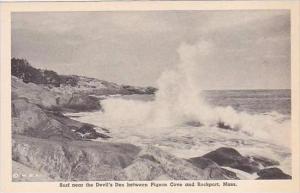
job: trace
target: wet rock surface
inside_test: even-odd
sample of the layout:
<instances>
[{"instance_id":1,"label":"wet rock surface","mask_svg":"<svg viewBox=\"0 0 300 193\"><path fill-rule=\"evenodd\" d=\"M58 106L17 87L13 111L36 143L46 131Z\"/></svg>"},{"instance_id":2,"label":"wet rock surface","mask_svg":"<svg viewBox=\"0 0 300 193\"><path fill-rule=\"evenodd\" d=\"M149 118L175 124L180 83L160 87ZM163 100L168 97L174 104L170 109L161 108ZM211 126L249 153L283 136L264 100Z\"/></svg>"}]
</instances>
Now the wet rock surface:
<instances>
[{"instance_id":1,"label":"wet rock surface","mask_svg":"<svg viewBox=\"0 0 300 193\"><path fill-rule=\"evenodd\" d=\"M271 166L275 166L280 164L278 161L270 159L265 157L259 156L250 156L249 158L254 160L254 161L259 163L263 166L266 167Z\"/></svg>"},{"instance_id":2,"label":"wet rock surface","mask_svg":"<svg viewBox=\"0 0 300 193\"><path fill-rule=\"evenodd\" d=\"M248 173L254 173L259 171L264 167L274 165L278 165L278 162L267 158L261 157L255 157L245 156L241 155L238 151L232 148L223 147L208 153L202 156L204 158L210 159L219 165L233 168L238 169L244 171Z\"/></svg>"},{"instance_id":3,"label":"wet rock surface","mask_svg":"<svg viewBox=\"0 0 300 193\"><path fill-rule=\"evenodd\" d=\"M111 138L111 137L105 134L97 132L94 128L94 126L87 124L83 124L80 128L76 129L75 132L80 134L83 137L81 138L88 139L93 139L102 138L104 139Z\"/></svg>"},{"instance_id":4,"label":"wet rock surface","mask_svg":"<svg viewBox=\"0 0 300 193\"><path fill-rule=\"evenodd\" d=\"M291 176L287 174L286 174L281 170L278 168L272 167L274 168L269 168L263 169L261 170L257 173L259 177L256 179L260 180L265 179L267 180L268 179L272 180L270 179L291 179Z\"/></svg>"},{"instance_id":5,"label":"wet rock surface","mask_svg":"<svg viewBox=\"0 0 300 193\"><path fill-rule=\"evenodd\" d=\"M188 159L189 162L198 167L202 169L206 169L210 170L210 177L213 179L221 179L225 177L227 178L225 179L234 179L238 180L239 179L235 173L220 167L218 164L211 160L206 158L200 157L194 157L196 158L192 158Z\"/></svg>"}]
</instances>

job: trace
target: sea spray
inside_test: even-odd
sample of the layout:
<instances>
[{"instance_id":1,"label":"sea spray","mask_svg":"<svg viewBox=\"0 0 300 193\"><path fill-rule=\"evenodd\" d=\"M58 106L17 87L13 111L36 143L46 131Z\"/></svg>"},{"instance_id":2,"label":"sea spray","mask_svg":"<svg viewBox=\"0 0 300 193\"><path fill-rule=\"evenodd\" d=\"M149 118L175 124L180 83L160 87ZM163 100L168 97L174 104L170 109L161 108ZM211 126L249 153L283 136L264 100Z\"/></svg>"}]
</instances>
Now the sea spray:
<instances>
[{"instance_id":1,"label":"sea spray","mask_svg":"<svg viewBox=\"0 0 300 193\"><path fill-rule=\"evenodd\" d=\"M161 135L166 134L187 123L199 123L199 129L207 128L228 130L259 139L281 144L289 147L290 135L290 119L282 119L280 114L273 113L265 114L249 114L245 112L238 112L229 106L225 107L213 106L208 103L202 95L202 91L203 87L199 78L200 74L207 73L200 66L205 62L208 55L215 54L213 45L209 42L203 41L199 41L196 45L182 44L178 50L180 61L173 69L168 69L162 73L157 82L158 90L153 101L149 101L125 100L121 98L109 98L102 101L104 112L100 112L98 117L103 127L124 129L133 133L144 135Z\"/></svg>"},{"instance_id":2,"label":"sea spray","mask_svg":"<svg viewBox=\"0 0 300 193\"><path fill-rule=\"evenodd\" d=\"M105 112L103 116L112 121L114 125L118 125L121 127L138 127L151 128L152 133L156 132L155 128L159 128L159 132L164 132L162 128L166 128L187 122L194 121L199 121L205 123L214 118L214 114L208 104L203 101L201 94L202 89L197 78L198 74L196 72L199 67L199 63L194 59L200 54L204 59L209 53L212 46L209 42L199 42L196 46L190 45L184 43L179 47L178 52L180 57L180 61L173 69L169 69L162 73L157 82L159 89L155 96L155 100L150 102L145 102L117 99L108 99L102 102Z\"/></svg>"}]
</instances>

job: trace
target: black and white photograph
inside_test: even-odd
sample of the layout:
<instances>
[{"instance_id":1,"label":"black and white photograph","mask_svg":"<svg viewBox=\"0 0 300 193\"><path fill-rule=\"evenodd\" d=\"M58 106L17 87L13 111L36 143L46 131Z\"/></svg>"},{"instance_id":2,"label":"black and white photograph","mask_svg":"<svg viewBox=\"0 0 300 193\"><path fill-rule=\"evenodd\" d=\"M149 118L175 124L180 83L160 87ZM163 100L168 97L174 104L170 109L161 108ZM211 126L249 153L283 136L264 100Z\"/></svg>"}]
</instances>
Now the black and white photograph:
<instances>
[{"instance_id":1,"label":"black and white photograph","mask_svg":"<svg viewBox=\"0 0 300 193\"><path fill-rule=\"evenodd\" d=\"M291 103L291 21L290 9L262 10L177 10L87 11L11 12L11 90L12 182L112 181L153 181L153 186L164 186L163 182L174 180L218 180L292 180Z\"/></svg>"}]
</instances>

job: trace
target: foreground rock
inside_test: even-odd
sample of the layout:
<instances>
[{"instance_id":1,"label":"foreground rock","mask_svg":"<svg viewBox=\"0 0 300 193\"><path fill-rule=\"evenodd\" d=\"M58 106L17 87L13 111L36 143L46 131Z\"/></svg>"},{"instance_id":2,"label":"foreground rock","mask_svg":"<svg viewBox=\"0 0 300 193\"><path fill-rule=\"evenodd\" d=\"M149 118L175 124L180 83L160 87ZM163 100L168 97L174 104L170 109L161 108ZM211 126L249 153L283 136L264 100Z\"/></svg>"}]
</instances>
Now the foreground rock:
<instances>
[{"instance_id":1,"label":"foreground rock","mask_svg":"<svg viewBox=\"0 0 300 193\"><path fill-rule=\"evenodd\" d=\"M17 135L14 135L12 145L12 157L14 161L34 170L46 174L50 178L57 181L98 180L186 180L237 179L234 175L226 173L223 169L216 165L204 167L198 167L187 161L176 157L155 147L150 146L142 149L136 146L129 144L83 141L47 140Z\"/></svg>"},{"instance_id":2,"label":"foreground rock","mask_svg":"<svg viewBox=\"0 0 300 193\"><path fill-rule=\"evenodd\" d=\"M237 169L244 171L248 173L254 173L259 171L264 167L273 165L277 165L280 164L276 161L267 158L261 157L250 157L242 156L239 152L232 148L223 147L208 153L201 157L209 159L217 163L218 165L223 166L229 167Z\"/></svg>"},{"instance_id":3,"label":"foreground rock","mask_svg":"<svg viewBox=\"0 0 300 193\"><path fill-rule=\"evenodd\" d=\"M140 150L138 147L128 144L118 144L84 141L73 141L51 140L47 140L15 135L12 142L12 156L13 160L33 169L48 174L49 177L58 181L65 181L70 180L74 181L81 180L81 181L88 180L123 180L127 179L125 172L121 169L131 164Z\"/></svg>"},{"instance_id":4,"label":"foreground rock","mask_svg":"<svg viewBox=\"0 0 300 193\"><path fill-rule=\"evenodd\" d=\"M222 179L225 177L228 179L239 179L235 173L220 167L218 164L213 161L212 160L201 157L194 157L196 158L191 158L187 160L192 163L194 165L202 169L209 169L210 171L210 177L213 179Z\"/></svg>"},{"instance_id":5,"label":"foreground rock","mask_svg":"<svg viewBox=\"0 0 300 193\"><path fill-rule=\"evenodd\" d=\"M223 179L221 180L230 179L237 179L236 176L229 175L223 171L220 167L216 165L212 166L208 165L205 167L198 167L187 161L183 159L178 158L153 146L149 146L141 151L138 156L133 162L132 164L125 168L126 173L130 180L161 180L159 179L168 180L208 180L215 179L213 180Z\"/></svg>"},{"instance_id":6,"label":"foreground rock","mask_svg":"<svg viewBox=\"0 0 300 193\"><path fill-rule=\"evenodd\" d=\"M55 180L49 177L48 176L48 175L41 172L33 169L15 161L12 161L12 172L13 170L12 176L14 177L11 179L15 182L37 182L35 181L50 182Z\"/></svg>"},{"instance_id":7,"label":"foreground rock","mask_svg":"<svg viewBox=\"0 0 300 193\"><path fill-rule=\"evenodd\" d=\"M279 165L280 163L278 161L267 158L260 156L251 156L250 158L259 163L264 167L273 166Z\"/></svg>"},{"instance_id":8,"label":"foreground rock","mask_svg":"<svg viewBox=\"0 0 300 193\"><path fill-rule=\"evenodd\" d=\"M286 174L281 170L278 168L266 168L261 170L257 173L259 177L257 178L258 180L265 179L291 179L291 176Z\"/></svg>"}]
</instances>

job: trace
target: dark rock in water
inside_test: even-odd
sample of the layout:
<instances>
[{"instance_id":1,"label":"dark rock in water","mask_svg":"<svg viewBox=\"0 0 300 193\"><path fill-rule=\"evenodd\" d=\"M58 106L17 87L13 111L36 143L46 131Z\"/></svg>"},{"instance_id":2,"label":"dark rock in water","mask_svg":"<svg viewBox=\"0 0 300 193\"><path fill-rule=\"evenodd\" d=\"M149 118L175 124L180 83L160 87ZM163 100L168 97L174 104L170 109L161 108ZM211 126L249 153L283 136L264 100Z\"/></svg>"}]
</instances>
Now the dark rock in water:
<instances>
[{"instance_id":1,"label":"dark rock in water","mask_svg":"<svg viewBox=\"0 0 300 193\"><path fill-rule=\"evenodd\" d=\"M243 158L241 154L233 148L221 147L214 151L208 153L203 156L205 158L207 158L214 161L215 162L220 165L226 165L231 164Z\"/></svg>"},{"instance_id":2,"label":"dark rock in water","mask_svg":"<svg viewBox=\"0 0 300 193\"><path fill-rule=\"evenodd\" d=\"M233 172L220 167L218 164L211 160L203 157L196 157L188 159L188 161L197 167L198 167L202 169L209 169L210 171L210 177L213 179L221 179L221 178L226 176L229 179L239 179L235 173Z\"/></svg>"},{"instance_id":3,"label":"dark rock in water","mask_svg":"<svg viewBox=\"0 0 300 193\"><path fill-rule=\"evenodd\" d=\"M73 94L72 96L67 103L62 105L62 107L70 109L73 109L79 111L86 111L97 110L101 109L101 106L98 99L95 97L86 95L78 94Z\"/></svg>"},{"instance_id":4,"label":"dark rock in water","mask_svg":"<svg viewBox=\"0 0 300 193\"><path fill-rule=\"evenodd\" d=\"M217 123L217 127L221 128L222 129L231 130L236 131L239 129L237 128L231 127L231 126L221 121Z\"/></svg>"},{"instance_id":5,"label":"dark rock in water","mask_svg":"<svg viewBox=\"0 0 300 193\"><path fill-rule=\"evenodd\" d=\"M261 170L257 173L259 177L257 178L258 180L265 179L291 179L291 176L287 174L286 174L281 170L278 168L266 168Z\"/></svg>"},{"instance_id":6,"label":"dark rock in water","mask_svg":"<svg viewBox=\"0 0 300 193\"><path fill-rule=\"evenodd\" d=\"M157 88L151 87L136 87L128 85L122 85L122 91L120 91L124 94L149 94L147 95L154 94L157 90Z\"/></svg>"},{"instance_id":7,"label":"dark rock in water","mask_svg":"<svg viewBox=\"0 0 300 193\"><path fill-rule=\"evenodd\" d=\"M109 133L111 132L109 130L105 128L101 128L104 132Z\"/></svg>"},{"instance_id":8,"label":"dark rock in water","mask_svg":"<svg viewBox=\"0 0 300 193\"><path fill-rule=\"evenodd\" d=\"M232 148L229 148L223 147L216 150L206 154L203 157L211 160L215 162L219 165L221 166L225 166L237 169L244 171L248 173L252 173L256 172L260 170L260 164L254 161L249 158L242 156L239 152Z\"/></svg>"},{"instance_id":9,"label":"dark rock in water","mask_svg":"<svg viewBox=\"0 0 300 193\"><path fill-rule=\"evenodd\" d=\"M248 158L255 160L253 161L255 161L259 163L263 166L265 167L278 165L281 164L277 161L267 158L260 156L252 156Z\"/></svg>"},{"instance_id":10,"label":"dark rock in water","mask_svg":"<svg viewBox=\"0 0 300 193\"><path fill-rule=\"evenodd\" d=\"M156 93L158 89L154 87L147 87L145 90L145 94L155 94L155 91Z\"/></svg>"},{"instance_id":11,"label":"dark rock in water","mask_svg":"<svg viewBox=\"0 0 300 193\"><path fill-rule=\"evenodd\" d=\"M105 138L111 138L110 136L97 132L92 125L86 124L83 125L83 126L76 130L75 131L76 133L80 133L82 137L82 138L86 139L90 139Z\"/></svg>"}]
</instances>

